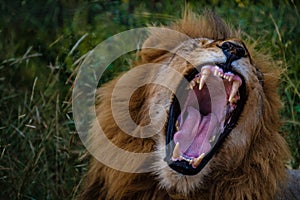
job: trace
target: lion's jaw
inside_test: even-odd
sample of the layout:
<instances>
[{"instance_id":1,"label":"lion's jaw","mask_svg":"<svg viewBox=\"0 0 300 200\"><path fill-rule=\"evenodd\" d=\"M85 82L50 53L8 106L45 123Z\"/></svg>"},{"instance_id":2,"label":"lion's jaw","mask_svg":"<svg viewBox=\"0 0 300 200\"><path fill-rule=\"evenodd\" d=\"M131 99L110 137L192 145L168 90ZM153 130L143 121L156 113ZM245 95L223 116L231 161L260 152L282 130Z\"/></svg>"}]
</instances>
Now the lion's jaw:
<instances>
[{"instance_id":1,"label":"lion's jaw","mask_svg":"<svg viewBox=\"0 0 300 200\"><path fill-rule=\"evenodd\" d=\"M213 153L212 157L208 161L198 172L192 175L185 175L173 169L166 165L167 162L178 161L182 157L174 158L175 144L173 140L173 150L171 147L171 154L173 154L170 161L170 156L166 155L166 135L165 128L158 138L157 152L156 153L158 158L154 164L154 168L158 177L161 187L167 190L173 190L184 195L187 195L196 189L204 189L208 186L203 183L204 177L215 172L211 170L211 163L218 159L222 159L222 155L219 153ZM172 61L168 61L168 65L177 71L184 75L190 72L192 68L211 66L215 67L220 63L225 63L227 58L226 56L220 47L224 41L215 41L203 38L199 39L191 39L191 41L186 41L184 47L178 48L176 53L181 56L175 56ZM258 76L254 73L258 70L252 65L250 56L248 55L231 62L231 68L230 73L239 74L238 78L242 78L248 93L257 87L261 87ZM246 145L249 136L240 134L240 130L243 128L243 124L237 124L237 120L234 125L234 129L230 131L226 141L221 144L220 148L230 149L232 145L235 148L247 149ZM150 101L154 104L156 103L163 104L165 109L169 109L172 103L173 99L170 99L171 93L166 88L165 91L160 90L159 95L153 95ZM180 81L175 78L177 77L166 77L166 74L158 72L157 79L172 82L176 84L180 84ZM156 118L166 120L163 112L158 112ZM198 48L194 47L190 49L188 47L195 43L199 44ZM212 73L210 76L216 76L220 79L224 80L226 79ZM242 46L243 44L236 40L230 40ZM206 150L205 154L209 153L213 147L210 149ZM227 93L227 101L230 96L230 90L228 95ZM245 115L245 113L240 113L237 115ZM230 155L232 158L234 161L234 155ZM220 128L224 130L224 125ZM229 145L227 140L231 140ZM249 110L249 108L245 108L244 110ZM197 68L201 72L201 68ZM248 85L248 83L252 83L252 85ZM195 168L198 166L193 166L191 167ZM182 152L176 150L180 153L184 153ZM187 60L189 64L185 61ZM198 86L199 83L195 85Z\"/></svg>"}]
</instances>

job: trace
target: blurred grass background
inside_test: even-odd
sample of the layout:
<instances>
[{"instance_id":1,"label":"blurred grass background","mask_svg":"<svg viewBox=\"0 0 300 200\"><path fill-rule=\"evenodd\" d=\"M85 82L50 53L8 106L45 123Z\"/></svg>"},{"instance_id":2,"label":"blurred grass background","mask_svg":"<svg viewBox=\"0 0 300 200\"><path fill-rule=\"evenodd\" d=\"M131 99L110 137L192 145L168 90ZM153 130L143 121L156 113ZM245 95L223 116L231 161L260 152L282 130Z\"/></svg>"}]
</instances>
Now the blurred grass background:
<instances>
[{"instance_id":1,"label":"blurred grass background","mask_svg":"<svg viewBox=\"0 0 300 200\"><path fill-rule=\"evenodd\" d=\"M87 1L79 0L70 1L66 0L47 0L43 1L25 0L18 0L14 1L2 0L0 4L0 133L0 199L74 199L78 191L83 175L86 171L88 161L82 158L85 151L76 131L72 117L70 97L73 82L75 78L77 68L85 57L86 53L102 41L113 35L125 30L138 27L144 27L147 23L165 24L179 17L186 2L181 0L177 1L167 0L162 1L158 0L139 1L135 0L91 0ZM234 0L230 1L214 0L212 1L187 1L196 12L200 12L207 8L212 9L225 20L248 34L247 38L258 43L258 48L267 47L271 56L279 62L277 63L287 70L282 79L282 83L279 90L284 106L282 113L283 126L282 131L290 146L293 156L291 162L292 168L298 168L300 164L300 61L300 30L299 1L287 0L266 1L250 0ZM124 58L117 61L106 72L100 84L112 78L119 72L128 68L128 59Z\"/></svg>"}]
</instances>

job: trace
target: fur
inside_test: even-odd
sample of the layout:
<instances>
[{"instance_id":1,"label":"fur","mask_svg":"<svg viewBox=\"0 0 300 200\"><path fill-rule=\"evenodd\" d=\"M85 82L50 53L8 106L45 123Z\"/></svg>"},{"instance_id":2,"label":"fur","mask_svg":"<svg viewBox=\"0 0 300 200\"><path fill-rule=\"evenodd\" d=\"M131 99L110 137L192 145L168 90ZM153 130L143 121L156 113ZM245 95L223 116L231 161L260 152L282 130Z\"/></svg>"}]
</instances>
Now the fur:
<instances>
[{"instance_id":1,"label":"fur","mask_svg":"<svg viewBox=\"0 0 300 200\"><path fill-rule=\"evenodd\" d=\"M148 138L133 137L124 133L116 123L112 114L111 100L113 89L121 76L106 84L98 90L98 103L96 107L98 121L107 137L117 146L128 151L140 153L155 152L155 159L152 173L127 173L116 170L102 164L96 159L92 159L85 182L85 186L79 198L83 200L96 199L221 199L274 199L279 192L284 199L284 190L282 194L278 187L285 188L286 176L285 162L289 159L289 150L283 137L279 134L280 124L279 112L281 104L277 91L281 70L264 54L254 51L254 45L248 44L247 48L251 57L251 62L247 59L237 62L238 66L243 66L242 71L247 83L248 98L237 125L226 139L219 151L210 161L200 173L194 176L183 176L170 169L163 161L164 155L163 147L165 143L165 129L162 129L158 135ZM219 59L220 50L213 46L203 50L194 47L194 42L198 38L208 38L209 40L220 41L230 38L241 38L240 33L234 30L213 14L209 13L200 16L188 11L184 15L183 19L172 24L166 30L152 31L144 43L144 48L139 52L140 60L137 65L152 63L160 63L167 64L183 75L195 64L204 63L204 60ZM156 119L165 122L165 111L168 112L172 93L164 87L152 83L137 89L130 98L129 109L133 121L141 125L147 125L151 121L149 115L150 105L158 103L163 107L157 111ZM167 77L164 71L157 71L149 67L149 73L132 79L132 86L123 87L121 96L129 92L138 80L146 79L163 81L167 83L177 84L176 77ZM95 149L100 145L105 145L98 135L94 124L91 130L90 148ZM189 62L173 53L157 49L166 49L175 50L181 55L188 57ZM168 29L174 30L189 36L189 40L180 34L169 34ZM259 73L254 66L258 67L263 76L263 85L257 78ZM121 159L122 155L106 155L112 159L117 160ZM136 129L134 134L140 134L141 129ZM199 40L204 45L207 40ZM123 123L128 123L125 117ZM119 98L120 103L126 104Z\"/></svg>"}]
</instances>

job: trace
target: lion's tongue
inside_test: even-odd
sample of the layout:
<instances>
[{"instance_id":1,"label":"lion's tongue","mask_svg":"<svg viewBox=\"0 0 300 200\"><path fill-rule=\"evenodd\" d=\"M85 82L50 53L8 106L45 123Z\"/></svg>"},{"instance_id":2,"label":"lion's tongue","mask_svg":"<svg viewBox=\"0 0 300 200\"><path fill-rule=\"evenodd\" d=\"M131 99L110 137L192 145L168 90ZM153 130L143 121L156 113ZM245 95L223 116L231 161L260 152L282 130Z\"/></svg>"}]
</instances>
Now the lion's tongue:
<instances>
[{"instance_id":1,"label":"lion's tongue","mask_svg":"<svg viewBox=\"0 0 300 200\"><path fill-rule=\"evenodd\" d=\"M214 115L210 113L207 116L201 115L199 111L191 106L187 106L187 115L186 119L182 123L181 127L179 131L175 133L174 138L174 142L180 144L180 151L184 156L191 157L197 157L204 152L206 154L211 148L209 141L215 128L218 121Z\"/></svg>"}]
</instances>

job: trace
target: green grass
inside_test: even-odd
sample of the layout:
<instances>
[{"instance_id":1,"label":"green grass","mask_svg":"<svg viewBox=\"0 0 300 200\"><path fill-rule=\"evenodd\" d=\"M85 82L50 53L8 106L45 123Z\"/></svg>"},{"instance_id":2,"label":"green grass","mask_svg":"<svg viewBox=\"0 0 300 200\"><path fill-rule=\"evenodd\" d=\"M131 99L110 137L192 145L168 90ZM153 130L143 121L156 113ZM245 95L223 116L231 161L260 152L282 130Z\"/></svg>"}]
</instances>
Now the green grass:
<instances>
[{"instance_id":1,"label":"green grass","mask_svg":"<svg viewBox=\"0 0 300 200\"><path fill-rule=\"evenodd\" d=\"M77 69L86 53L106 38L120 32L131 28L142 27L149 23L165 24L179 16L185 1L164 1L153 4L152 1L112 1L108 3L100 1L79 1L73 4L55 2L49 0L42 3L27 1L18 4L14 1L0 4L0 38L0 109L0 199L74 199L79 190L83 175L87 170L88 160L83 157L85 150L77 134L72 117L70 96ZM282 113L283 131L290 146L293 156L290 164L297 169L300 165L300 53L299 4L292 1L272 1L254 4L251 0L241 1L215 1L208 4L191 2L191 6L196 11L201 11L206 7L214 10L222 17L236 27L240 27L248 35L248 39L258 42L258 48L266 47L273 58L277 60L279 65L287 69L282 78L282 83L279 90L284 106ZM111 66L100 84L112 78L121 71L127 69L128 58L122 58ZM42 18L39 13L40 8L44 8L44 3L49 10L42 12ZM134 5L134 11L128 4Z\"/></svg>"}]
</instances>

